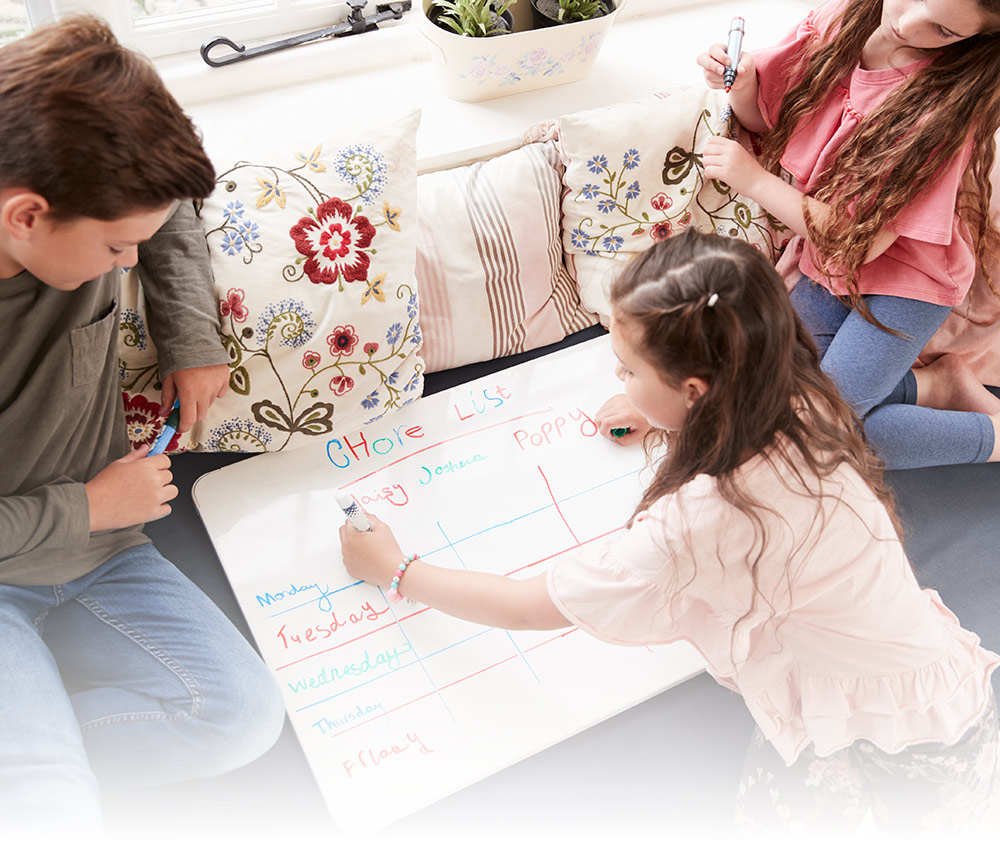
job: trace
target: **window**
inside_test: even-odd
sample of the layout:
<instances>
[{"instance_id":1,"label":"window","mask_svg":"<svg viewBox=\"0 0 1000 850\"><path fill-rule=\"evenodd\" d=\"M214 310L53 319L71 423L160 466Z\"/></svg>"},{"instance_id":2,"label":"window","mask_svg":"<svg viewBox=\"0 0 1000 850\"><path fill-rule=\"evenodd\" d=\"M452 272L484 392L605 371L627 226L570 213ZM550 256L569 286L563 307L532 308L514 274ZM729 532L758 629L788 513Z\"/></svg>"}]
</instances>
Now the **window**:
<instances>
[{"instance_id":1,"label":"window","mask_svg":"<svg viewBox=\"0 0 1000 850\"><path fill-rule=\"evenodd\" d=\"M346 19L349 10L346 4L332 4L327 0L0 0L0 8L21 1L39 9L39 14L30 16L34 23L74 12L89 11L106 19L123 42L153 57L198 50L203 43L219 36L225 36L237 43L263 42L283 37L290 33L321 29ZM375 2L371 1L366 12L373 13Z\"/></svg>"}]
</instances>

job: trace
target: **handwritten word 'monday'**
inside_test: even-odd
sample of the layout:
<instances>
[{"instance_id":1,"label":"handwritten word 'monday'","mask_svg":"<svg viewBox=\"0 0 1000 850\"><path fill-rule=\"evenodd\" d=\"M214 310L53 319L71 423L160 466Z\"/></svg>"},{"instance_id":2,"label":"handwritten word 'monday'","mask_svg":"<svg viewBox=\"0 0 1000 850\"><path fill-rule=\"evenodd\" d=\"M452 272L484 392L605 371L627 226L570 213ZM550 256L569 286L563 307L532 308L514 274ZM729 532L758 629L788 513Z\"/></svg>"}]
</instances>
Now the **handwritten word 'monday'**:
<instances>
[{"instance_id":1,"label":"handwritten word 'monday'","mask_svg":"<svg viewBox=\"0 0 1000 850\"><path fill-rule=\"evenodd\" d=\"M260 607L269 607L275 603L309 591L318 591L317 605L321 611L328 612L332 611L332 603L329 597L329 586L321 590L316 583L297 585L293 584L286 590L257 594L256 599Z\"/></svg>"}]
</instances>

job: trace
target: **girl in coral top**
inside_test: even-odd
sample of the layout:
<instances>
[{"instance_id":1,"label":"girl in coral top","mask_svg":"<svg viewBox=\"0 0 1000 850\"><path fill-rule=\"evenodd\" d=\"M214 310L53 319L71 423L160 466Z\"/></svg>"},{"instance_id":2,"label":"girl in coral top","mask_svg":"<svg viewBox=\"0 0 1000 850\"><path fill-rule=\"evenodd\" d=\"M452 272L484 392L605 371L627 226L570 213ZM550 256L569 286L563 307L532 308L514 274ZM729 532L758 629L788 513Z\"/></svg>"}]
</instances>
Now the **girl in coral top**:
<instances>
[{"instance_id":1,"label":"girl in coral top","mask_svg":"<svg viewBox=\"0 0 1000 850\"><path fill-rule=\"evenodd\" d=\"M611 338L628 403L666 438L668 450L620 539L585 547L556 561L547 575L521 581L498 575L445 569L405 556L389 528L373 516L370 534L345 524L340 533L344 562L350 574L467 620L507 629L556 629L572 623L604 641L637 646L688 640L704 655L711 676L742 695L757 724L760 744L751 749L739 810L745 822L856 825L871 803L877 816L895 824L950 826L976 822L986 807L997 762L997 718L990 677L1000 658L980 647L978 637L962 628L934 591L919 588L901 545L890 494L882 482L880 465L859 436L856 418L820 369L815 346L789 303L782 280L762 254L740 241L692 231L654 246L629 266L613 287ZM613 401L597 415L603 434L624 424Z\"/></svg>"},{"instance_id":2,"label":"girl in coral top","mask_svg":"<svg viewBox=\"0 0 1000 850\"><path fill-rule=\"evenodd\" d=\"M747 129L762 134L763 152L759 163L739 145L721 137L710 140L704 155L705 176L724 181L761 204L799 235L788 256L801 274L791 293L794 305L819 345L823 366L864 423L870 443L890 468L1000 460L1000 400L980 385L962 359L949 354L924 369L911 369L924 345L969 290L977 264L996 263L1000 234L989 219L990 183L1000 111L1000 0L832 0L809 15L776 47L744 54L730 95L734 114ZM724 45L714 45L697 59L711 88L723 88L723 68L730 63Z\"/></svg>"}]
</instances>

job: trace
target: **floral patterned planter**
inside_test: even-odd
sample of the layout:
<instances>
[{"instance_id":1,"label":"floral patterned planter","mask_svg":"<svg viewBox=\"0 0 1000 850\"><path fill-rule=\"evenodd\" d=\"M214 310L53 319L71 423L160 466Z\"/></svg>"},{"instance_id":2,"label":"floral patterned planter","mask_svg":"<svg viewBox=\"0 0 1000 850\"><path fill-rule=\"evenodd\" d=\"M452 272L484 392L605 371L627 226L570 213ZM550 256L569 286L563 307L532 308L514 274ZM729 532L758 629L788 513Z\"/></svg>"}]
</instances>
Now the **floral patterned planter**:
<instances>
[{"instance_id":1,"label":"floral patterned planter","mask_svg":"<svg viewBox=\"0 0 1000 850\"><path fill-rule=\"evenodd\" d=\"M419 31L432 43L431 53L442 89L447 96L460 101L479 101L576 81L585 78L593 69L595 60L609 30L626 0L617 0L611 13L597 19L526 31L516 31L510 35L487 38L463 37L439 28L428 20L427 11L434 0L422 0L418 20ZM527 6L528 0L520 0Z\"/></svg>"}]
</instances>

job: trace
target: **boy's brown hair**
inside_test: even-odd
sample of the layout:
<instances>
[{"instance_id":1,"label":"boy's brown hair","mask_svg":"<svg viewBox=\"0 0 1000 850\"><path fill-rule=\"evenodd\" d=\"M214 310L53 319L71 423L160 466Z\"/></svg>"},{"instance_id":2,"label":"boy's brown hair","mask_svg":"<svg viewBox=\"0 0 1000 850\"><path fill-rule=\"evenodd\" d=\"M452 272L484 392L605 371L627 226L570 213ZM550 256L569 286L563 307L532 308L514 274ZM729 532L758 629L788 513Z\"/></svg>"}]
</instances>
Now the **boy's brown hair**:
<instances>
[{"instance_id":1,"label":"boy's brown hair","mask_svg":"<svg viewBox=\"0 0 1000 850\"><path fill-rule=\"evenodd\" d=\"M43 27L0 49L0 188L24 187L45 197L53 220L66 221L81 217L112 221L141 210L158 208L178 199L202 199L213 191L216 176L192 122L167 90L149 60L122 46L104 22L92 16L76 16Z\"/></svg>"}]
</instances>

